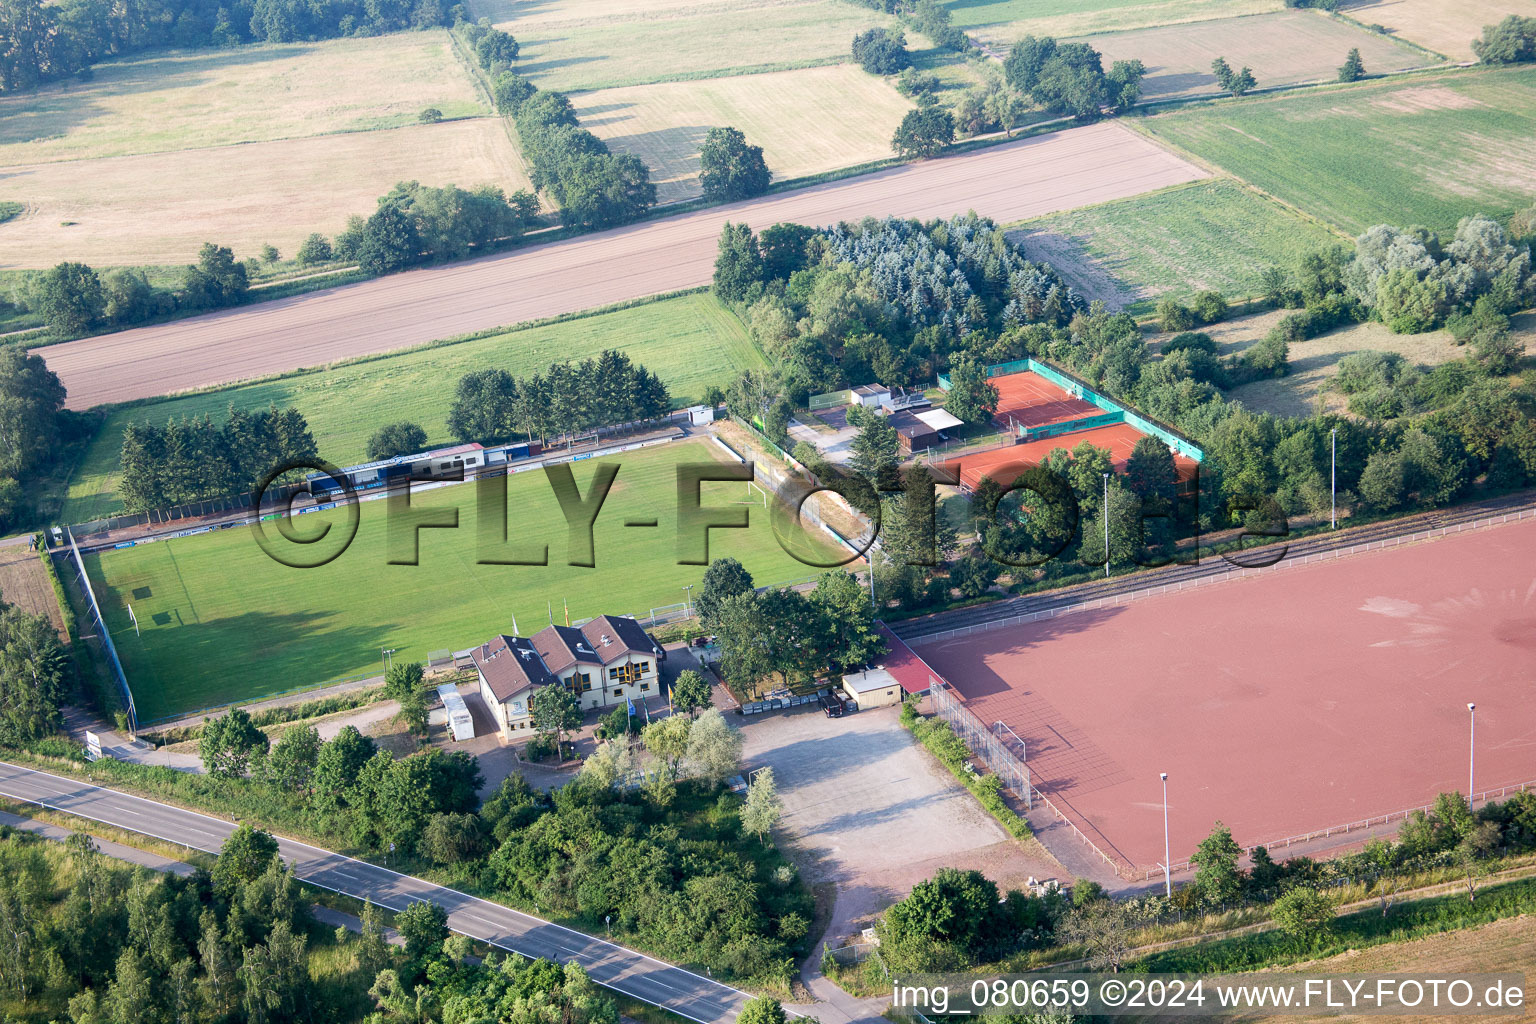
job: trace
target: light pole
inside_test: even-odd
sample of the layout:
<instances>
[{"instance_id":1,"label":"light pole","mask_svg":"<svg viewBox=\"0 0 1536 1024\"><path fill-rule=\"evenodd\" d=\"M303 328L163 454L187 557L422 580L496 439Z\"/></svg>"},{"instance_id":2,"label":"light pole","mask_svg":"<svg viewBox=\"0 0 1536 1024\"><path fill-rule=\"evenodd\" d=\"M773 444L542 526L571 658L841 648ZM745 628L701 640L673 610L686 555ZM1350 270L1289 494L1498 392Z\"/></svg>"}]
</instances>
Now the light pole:
<instances>
[{"instance_id":1,"label":"light pole","mask_svg":"<svg viewBox=\"0 0 1536 1024\"><path fill-rule=\"evenodd\" d=\"M1469 702L1467 706L1469 713L1469 770L1468 803L1470 809L1473 800L1475 777L1475 703Z\"/></svg>"},{"instance_id":2,"label":"light pole","mask_svg":"<svg viewBox=\"0 0 1536 1024\"><path fill-rule=\"evenodd\" d=\"M1105 568L1105 575L1107 579L1110 575L1110 552L1109 529L1108 498L1108 488L1109 472L1103 472L1104 484L1104 498L1103 509L1105 553L1106 557Z\"/></svg>"},{"instance_id":3,"label":"light pole","mask_svg":"<svg viewBox=\"0 0 1536 1024\"><path fill-rule=\"evenodd\" d=\"M1333 427L1331 431L1331 459L1330 478L1331 500L1331 528L1336 529L1336 440L1337 428Z\"/></svg>"},{"instance_id":4,"label":"light pole","mask_svg":"<svg viewBox=\"0 0 1536 1024\"><path fill-rule=\"evenodd\" d=\"M685 617L691 615L691 596L690 592L694 585L689 584L683 587L685 595Z\"/></svg>"},{"instance_id":5,"label":"light pole","mask_svg":"<svg viewBox=\"0 0 1536 1024\"><path fill-rule=\"evenodd\" d=\"M387 672L389 668L392 668L392 655L399 649L381 648L381 656L385 663Z\"/></svg>"},{"instance_id":6,"label":"light pole","mask_svg":"<svg viewBox=\"0 0 1536 1024\"><path fill-rule=\"evenodd\" d=\"M1165 895L1171 898L1171 861L1169 837L1167 794L1167 786L1168 774L1164 771L1160 776L1163 788L1163 811L1165 831L1165 859L1164 863L1165 875Z\"/></svg>"}]
</instances>

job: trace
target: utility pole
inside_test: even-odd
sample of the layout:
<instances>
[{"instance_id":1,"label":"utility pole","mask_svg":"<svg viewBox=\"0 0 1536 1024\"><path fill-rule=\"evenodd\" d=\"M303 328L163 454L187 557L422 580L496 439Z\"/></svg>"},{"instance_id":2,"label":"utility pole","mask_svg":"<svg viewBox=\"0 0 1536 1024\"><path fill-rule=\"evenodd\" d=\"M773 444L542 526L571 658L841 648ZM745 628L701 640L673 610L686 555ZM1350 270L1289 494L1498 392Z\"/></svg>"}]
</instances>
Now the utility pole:
<instances>
[{"instance_id":1,"label":"utility pole","mask_svg":"<svg viewBox=\"0 0 1536 1024\"><path fill-rule=\"evenodd\" d=\"M1160 774L1163 788L1163 812L1165 831L1165 859L1163 864L1165 872L1165 895L1171 898L1171 861L1169 835L1167 791L1168 774L1164 772Z\"/></svg>"},{"instance_id":2,"label":"utility pole","mask_svg":"<svg viewBox=\"0 0 1536 1024\"><path fill-rule=\"evenodd\" d=\"M1331 528L1336 529L1337 524L1336 519L1336 442L1337 428L1333 427L1331 431L1331 461L1330 478L1331 500Z\"/></svg>"},{"instance_id":3,"label":"utility pole","mask_svg":"<svg viewBox=\"0 0 1536 1024\"><path fill-rule=\"evenodd\" d=\"M1106 557L1105 568L1105 575L1107 579L1110 575L1110 552L1108 498L1108 482L1110 474L1106 471L1103 475L1104 483L1104 499L1103 508L1105 553Z\"/></svg>"},{"instance_id":4,"label":"utility pole","mask_svg":"<svg viewBox=\"0 0 1536 1024\"><path fill-rule=\"evenodd\" d=\"M1470 808L1473 799L1475 779L1475 703L1469 702L1467 706L1469 713L1469 770L1468 803Z\"/></svg>"}]
</instances>

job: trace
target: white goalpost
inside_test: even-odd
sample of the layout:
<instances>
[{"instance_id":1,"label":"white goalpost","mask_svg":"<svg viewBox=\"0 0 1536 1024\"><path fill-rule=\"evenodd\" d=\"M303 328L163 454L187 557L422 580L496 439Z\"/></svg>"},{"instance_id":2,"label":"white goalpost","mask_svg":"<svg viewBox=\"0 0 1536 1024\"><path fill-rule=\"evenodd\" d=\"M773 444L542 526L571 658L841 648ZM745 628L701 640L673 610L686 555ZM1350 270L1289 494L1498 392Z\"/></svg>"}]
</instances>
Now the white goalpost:
<instances>
[{"instance_id":1,"label":"white goalpost","mask_svg":"<svg viewBox=\"0 0 1536 1024\"><path fill-rule=\"evenodd\" d=\"M754 503L753 493L754 489L761 497L761 502L764 509L768 510L768 496L765 489L753 481L746 481L746 493L747 501Z\"/></svg>"},{"instance_id":2,"label":"white goalpost","mask_svg":"<svg viewBox=\"0 0 1536 1024\"><path fill-rule=\"evenodd\" d=\"M131 603L127 603L126 606L127 610L134 625L136 636L140 635L139 625Z\"/></svg>"}]
</instances>

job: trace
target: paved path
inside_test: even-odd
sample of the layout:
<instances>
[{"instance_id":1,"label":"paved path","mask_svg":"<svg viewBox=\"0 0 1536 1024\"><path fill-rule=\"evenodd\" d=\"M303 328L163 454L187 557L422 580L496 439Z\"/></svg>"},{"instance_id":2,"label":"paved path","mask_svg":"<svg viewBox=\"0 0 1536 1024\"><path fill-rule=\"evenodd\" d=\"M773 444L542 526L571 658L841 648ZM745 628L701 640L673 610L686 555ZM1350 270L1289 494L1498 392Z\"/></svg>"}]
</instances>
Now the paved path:
<instances>
[{"instance_id":1,"label":"paved path","mask_svg":"<svg viewBox=\"0 0 1536 1024\"><path fill-rule=\"evenodd\" d=\"M814 226L888 215L926 219L976 211L1003 223L1132 195L1209 176L1203 171L1117 123L1104 122L805 188L485 257L38 349L68 389L68 407L78 409L325 364L333 361L706 284L710 279L724 222L745 222L760 229L785 220Z\"/></svg>"},{"instance_id":2,"label":"paved path","mask_svg":"<svg viewBox=\"0 0 1536 1024\"><path fill-rule=\"evenodd\" d=\"M93 836L93 842L100 853L118 860L146 867L158 871L184 876L192 874L197 868L189 864L134 847ZM74 834L75 830L6 812L0 812L0 824L7 825L19 831L26 831L61 843Z\"/></svg>"},{"instance_id":3,"label":"paved path","mask_svg":"<svg viewBox=\"0 0 1536 1024\"><path fill-rule=\"evenodd\" d=\"M733 1022L748 998L745 993L626 948L454 890L300 842L279 837L279 852L300 880L397 910L419 900L429 900L447 909L449 928L483 942L534 957L579 962L596 982L698 1022ZM212 816L0 761L0 794L216 854L235 825Z\"/></svg>"}]
</instances>

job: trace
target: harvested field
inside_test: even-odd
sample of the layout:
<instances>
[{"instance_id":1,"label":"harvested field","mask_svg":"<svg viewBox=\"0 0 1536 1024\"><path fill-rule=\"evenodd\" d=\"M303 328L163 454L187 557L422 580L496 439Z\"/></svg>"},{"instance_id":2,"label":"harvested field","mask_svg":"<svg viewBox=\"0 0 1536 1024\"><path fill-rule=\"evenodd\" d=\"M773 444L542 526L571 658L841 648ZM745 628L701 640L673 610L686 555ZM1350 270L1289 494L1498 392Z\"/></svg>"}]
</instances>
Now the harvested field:
<instances>
[{"instance_id":1,"label":"harvested field","mask_svg":"<svg viewBox=\"0 0 1536 1024\"><path fill-rule=\"evenodd\" d=\"M1120 59L1141 59L1147 67L1143 99L1158 99L1220 92L1210 66L1217 57L1224 57L1234 69L1249 65L1262 87L1335 80L1350 48L1358 48L1368 72L1372 74L1428 65L1437 62L1419 50L1314 11L1290 10L1244 18L1232 18L1098 35L1083 40L1102 52L1105 65Z\"/></svg>"},{"instance_id":2,"label":"harvested field","mask_svg":"<svg viewBox=\"0 0 1536 1024\"><path fill-rule=\"evenodd\" d=\"M651 169L661 203L697 197L700 147L710 126L731 126L742 130L751 144L760 145L776 180L801 177L891 156L890 138L911 104L885 81L852 64L765 74L639 86L584 93L573 98L583 125L619 151L635 154Z\"/></svg>"},{"instance_id":3,"label":"harvested field","mask_svg":"<svg viewBox=\"0 0 1536 1024\"><path fill-rule=\"evenodd\" d=\"M446 29L331 41L174 52L148 58L101 63L90 82L69 81L26 93L0 96L0 167L173 151L411 125L425 107L436 107L449 119L489 112L462 64L454 57Z\"/></svg>"},{"instance_id":4,"label":"harvested field","mask_svg":"<svg viewBox=\"0 0 1536 1024\"><path fill-rule=\"evenodd\" d=\"M948 5L955 23L969 29L973 37L1006 47L1026 35L1063 37L1200 21L1282 10L1282 0L951 0Z\"/></svg>"},{"instance_id":5,"label":"harvested field","mask_svg":"<svg viewBox=\"0 0 1536 1024\"><path fill-rule=\"evenodd\" d=\"M1227 396L1254 410L1288 416L1304 416L1323 411L1344 412L1346 397L1327 390L1340 359L1351 353L1370 350L1397 353L1415 365L1432 366L1467 356L1470 349L1457 345L1448 331L1442 330L1416 335L1393 334L1383 325L1371 322L1348 326L1290 346L1289 357L1290 371L1285 377L1254 382L1232 390ZM1263 337L1285 311L1278 311L1202 328L1216 340L1223 355L1240 352ZM1536 313L1523 313L1512 318L1514 335L1524 340L1528 353L1536 353Z\"/></svg>"},{"instance_id":6,"label":"harvested field","mask_svg":"<svg viewBox=\"0 0 1536 1024\"><path fill-rule=\"evenodd\" d=\"M1026 222L1010 235L1020 240L1032 258L1049 261L1072 285L1091 298L1102 299L1115 308L1148 309L1162 296L1186 299L1203 290L1214 289L1234 299L1257 293L1261 271L1272 265L1291 266L1301 255L1341 239L1338 235L1229 179L1213 179L1144 196L1070 211Z\"/></svg>"},{"instance_id":7,"label":"harvested field","mask_svg":"<svg viewBox=\"0 0 1536 1024\"><path fill-rule=\"evenodd\" d=\"M68 389L70 407L79 408L224 383L421 343L709 283L722 227L728 221L749 223L757 230L783 221L819 225L868 216L945 217L971 209L1005 223L1144 192L1205 176L1204 172L1112 121L995 146L955 157L918 162L858 177L441 267L426 268L283 300L39 349ZM0 224L0 245L13 226Z\"/></svg>"},{"instance_id":8,"label":"harvested field","mask_svg":"<svg viewBox=\"0 0 1536 1024\"><path fill-rule=\"evenodd\" d=\"M1288 203L1356 234L1374 224L1422 224L1440 231L1453 230L1459 218L1480 211L1501 220L1532 202L1532 167L1536 165L1536 68L1519 67L1420 75L1281 95L1199 104L1144 120L1140 125L1150 133L1218 165Z\"/></svg>"},{"instance_id":9,"label":"harvested field","mask_svg":"<svg viewBox=\"0 0 1536 1024\"><path fill-rule=\"evenodd\" d=\"M1496 23L1511 14L1533 16L1530 0L1355 0L1345 0L1340 12L1367 24L1380 24L1401 37L1445 55L1453 60L1474 60L1471 41L1480 37L1484 26Z\"/></svg>"},{"instance_id":10,"label":"harvested field","mask_svg":"<svg viewBox=\"0 0 1536 1024\"><path fill-rule=\"evenodd\" d=\"M0 545L0 599L29 613L46 615L63 637L64 623L52 584L41 561L41 556L28 544L24 542Z\"/></svg>"},{"instance_id":11,"label":"harvested field","mask_svg":"<svg viewBox=\"0 0 1536 1024\"><path fill-rule=\"evenodd\" d=\"M27 205L24 215L0 225L0 245L5 267L46 267L67 259L94 264L184 264L192 262L200 245L210 240L233 247L237 258L250 257L266 242L289 254L309 232L334 233L343 227L348 215L372 213L378 197L399 181L416 180L433 185L499 185L508 191L530 187L500 119L481 118L423 126L181 152L31 165L0 172L6 195Z\"/></svg>"},{"instance_id":12,"label":"harvested field","mask_svg":"<svg viewBox=\"0 0 1536 1024\"><path fill-rule=\"evenodd\" d=\"M749 69L785 69L846 60L852 36L872 26L894 24L890 16L840 0L813 0L799 3L744 3L658 10L634 15L591 16L584 8L565 5L576 17L560 21L545 20L525 27L514 3L512 19L499 26L515 34L521 46L517 70L542 88L566 91L597 89L734 74Z\"/></svg>"}]
</instances>

